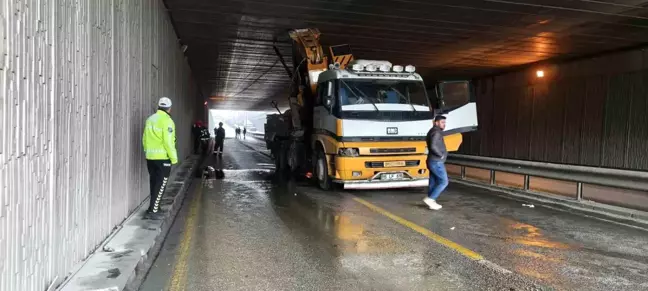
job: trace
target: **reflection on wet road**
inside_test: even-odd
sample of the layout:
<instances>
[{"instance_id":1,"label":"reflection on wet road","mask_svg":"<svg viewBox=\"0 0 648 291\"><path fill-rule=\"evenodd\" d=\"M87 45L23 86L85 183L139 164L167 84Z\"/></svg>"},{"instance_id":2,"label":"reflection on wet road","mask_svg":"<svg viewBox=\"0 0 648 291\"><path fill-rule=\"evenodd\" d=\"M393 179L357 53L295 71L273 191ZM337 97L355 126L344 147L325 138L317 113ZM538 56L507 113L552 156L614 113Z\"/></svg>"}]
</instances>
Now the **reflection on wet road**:
<instances>
[{"instance_id":1,"label":"reflection on wet road","mask_svg":"<svg viewBox=\"0 0 648 291\"><path fill-rule=\"evenodd\" d=\"M225 179L204 181L201 195L190 194L141 290L166 290L174 280L187 290L635 290L648 289L647 234L642 231L538 207L534 209L523 208L518 203L489 195L483 190L453 184L440 200L444 207L442 211L432 212L421 206L422 190L406 190L354 192L323 192L303 183L273 181L273 165L270 159L235 140L228 140L225 148L231 150L221 159L212 158L206 162L224 171ZM358 202L355 196L387 212L477 253L494 264L486 265L425 236L418 231ZM195 223L186 223L191 217L191 205L196 205ZM179 258L185 258L186 266L178 266ZM186 276L177 276L178 270L184 270ZM251 139L247 145L255 147Z\"/></svg>"}]
</instances>

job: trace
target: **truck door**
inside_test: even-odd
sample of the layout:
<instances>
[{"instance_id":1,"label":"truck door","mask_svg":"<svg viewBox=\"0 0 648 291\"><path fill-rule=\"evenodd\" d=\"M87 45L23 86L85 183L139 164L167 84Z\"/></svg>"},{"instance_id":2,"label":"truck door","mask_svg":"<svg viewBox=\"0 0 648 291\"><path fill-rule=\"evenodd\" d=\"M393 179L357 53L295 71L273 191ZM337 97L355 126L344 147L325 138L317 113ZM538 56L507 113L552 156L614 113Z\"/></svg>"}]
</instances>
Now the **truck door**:
<instances>
[{"instance_id":1,"label":"truck door","mask_svg":"<svg viewBox=\"0 0 648 291\"><path fill-rule=\"evenodd\" d=\"M331 114L331 109L335 102L335 96L334 81L328 81L323 83L319 84L318 88L318 92L317 99L313 112L313 124L314 128L321 129L335 133L336 129L336 122L334 118Z\"/></svg>"},{"instance_id":2,"label":"truck door","mask_svg":"<svg viewBox=\"0 0 648 291\"><path fill-rule=\"evenodd\" d=\"M436 90L437 100L435 110L438 114L443 114L446 118L446 127L445 131L446 135L454 133L463 133L477 130L478 124L477 109L471 82L463 80L461 81L444 81L437 83Z\"/></svg>"}]
</instances>

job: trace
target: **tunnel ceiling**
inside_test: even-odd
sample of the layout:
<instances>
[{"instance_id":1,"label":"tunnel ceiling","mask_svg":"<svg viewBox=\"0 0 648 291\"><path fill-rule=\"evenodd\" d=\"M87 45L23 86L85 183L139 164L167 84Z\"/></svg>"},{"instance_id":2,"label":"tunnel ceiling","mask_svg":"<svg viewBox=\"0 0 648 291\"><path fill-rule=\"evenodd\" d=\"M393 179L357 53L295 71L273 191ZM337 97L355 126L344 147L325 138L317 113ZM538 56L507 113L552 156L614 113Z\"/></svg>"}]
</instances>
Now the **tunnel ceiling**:
<instances>
[{"instance_id":1,"label":"tunnel ceiling","mask_svg":"<svg viewBox=\"0 0 648 291\"><path fill-rule=\"evenodd\" d=\"M473 77L494 73L504 69L540 61L572 58L641 45L648 41L648 1L614 0L483 0L356 0L165 0L181 42L188 46L186 53L195 76L205 95L212 98L213 106L218 109L270 109L270 100L285 101L289 80L273 48L275 44L289 62L291 50L287 30L295 28L318 28L322 33L323 45L350 44L357 59L385 59L397 64L413 64L424 77L431 78Z\"/></svg>"}]
</instances>

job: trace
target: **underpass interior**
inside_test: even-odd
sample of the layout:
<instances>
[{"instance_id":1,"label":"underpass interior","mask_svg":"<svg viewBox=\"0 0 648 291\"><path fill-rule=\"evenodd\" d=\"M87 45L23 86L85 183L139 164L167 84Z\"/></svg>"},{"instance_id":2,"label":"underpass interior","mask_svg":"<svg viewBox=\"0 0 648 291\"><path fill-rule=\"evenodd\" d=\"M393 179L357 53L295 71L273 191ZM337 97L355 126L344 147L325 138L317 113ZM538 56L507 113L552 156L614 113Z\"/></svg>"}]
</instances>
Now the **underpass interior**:
<instances>
[{"instance_id":1,"label":"underpass interior","mask_svg":"<svg viewBox=\"0 0 648 291\"><path fill-rule=\"evenodd\" d=\"M83 1L13 1L0 4L0 271L0 290L648 290L648 88L648 53L648 0L594 1L507 1L499 0L421 1L245 0L207 1L203 0ZM292 81L287 71L295 65L289 29L318 28L327 54L329 45L349 44L356 59L386 60L395 65L414 65L426 84L431 99L437 80L470 80L479 124L478 130L463 133L461 146L445 164L453 182L438 200L445 208L433 212L421 202L428 190L421 188L382 190L320 190L310 177L287 178L277 174L275 158L263 138L265 114L275 114L271 100L285 113ZM175 166L163 201L164 219L148 220L142 215L148 203L148 178L141 139L144 122L163 95L172 99L180 164ZM210 132L222 120L226 131L223 157L194 154L191 127L196 120L207 121ZM217 177L199 178L207 165L217 169ZM236 126L250 129L244 138L233 135Z\"/></svg>"}]
</instances>

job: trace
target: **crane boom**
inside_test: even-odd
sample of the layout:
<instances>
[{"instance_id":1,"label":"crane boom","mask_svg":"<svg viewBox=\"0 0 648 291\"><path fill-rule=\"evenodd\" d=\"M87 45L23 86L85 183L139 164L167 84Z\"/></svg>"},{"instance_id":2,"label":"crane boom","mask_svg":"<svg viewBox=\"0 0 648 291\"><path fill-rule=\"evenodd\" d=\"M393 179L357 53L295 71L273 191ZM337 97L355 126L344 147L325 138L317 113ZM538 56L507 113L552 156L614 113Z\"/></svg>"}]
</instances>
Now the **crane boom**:
<instances>
[{"instance_id":1,"label":"crane boom","mask_svg":"<svg viewBox=\"0 0 648 291\"><path fill-rule=\"evenodd\" d=\"M316 91L317 83L317 76L322 72L326 70L328 65L327 57L325 55L319 40L320 36L319 30L310 28L306 29L300 29L292 30L288 33L294 42L293 45L294 46L293 53L300 52L300 57L293 56L293 65L298 73L303 73L303 86L309 86L312 94ZM306 64L303 70L301 64Z\"/></svg>"}]
</instances>

